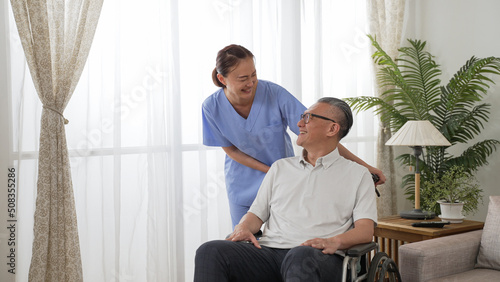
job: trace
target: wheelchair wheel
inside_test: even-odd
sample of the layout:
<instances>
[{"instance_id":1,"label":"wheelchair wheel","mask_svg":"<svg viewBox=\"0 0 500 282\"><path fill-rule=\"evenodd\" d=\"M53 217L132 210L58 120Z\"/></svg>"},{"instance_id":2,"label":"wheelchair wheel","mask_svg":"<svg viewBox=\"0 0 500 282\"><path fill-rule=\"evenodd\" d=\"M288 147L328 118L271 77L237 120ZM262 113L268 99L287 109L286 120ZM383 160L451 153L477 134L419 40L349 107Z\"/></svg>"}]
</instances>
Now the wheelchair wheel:
<instances>
[{"instance_id":1,"label":"wheelchair wheel","mask_svg":"<svg viewBox=\"0 0 500 282\"><path fill-rule=\"evenodd\" d=\"M386 281L393 282L401 282L401 277L398 270L397 266L393 260L384 252L377 252L372 260L369 268L367 282L382 282Z\"/></svg>"}]
</instances>

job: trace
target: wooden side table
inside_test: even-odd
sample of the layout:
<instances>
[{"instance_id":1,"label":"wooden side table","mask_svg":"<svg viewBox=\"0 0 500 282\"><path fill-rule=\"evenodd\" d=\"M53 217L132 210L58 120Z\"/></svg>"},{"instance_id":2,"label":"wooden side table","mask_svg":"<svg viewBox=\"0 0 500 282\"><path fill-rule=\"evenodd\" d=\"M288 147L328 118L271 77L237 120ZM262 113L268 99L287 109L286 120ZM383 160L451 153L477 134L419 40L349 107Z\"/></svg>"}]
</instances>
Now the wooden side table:
<instances>
[{"instance_id":1,"label":"wooden side table","mask_svg":"<svg viewBox=\"0 0 500 282\"><path fill-rule=\"evenodd\" d=\"M414 242L461 233L474 230L482 229L484 225L484 222L465 220L461 223L455 223L447 225L441 228L414 227L410 225L415 222L421 222L425 220L404 219L399 216L390 216L378 220L378 223L374 233L375 242L379 242L380 250L386 253L398 264L398 250L399 246L408 243ZM428 221L440 221L440 218L429 219Z\"/></svg>"}]
</instances>

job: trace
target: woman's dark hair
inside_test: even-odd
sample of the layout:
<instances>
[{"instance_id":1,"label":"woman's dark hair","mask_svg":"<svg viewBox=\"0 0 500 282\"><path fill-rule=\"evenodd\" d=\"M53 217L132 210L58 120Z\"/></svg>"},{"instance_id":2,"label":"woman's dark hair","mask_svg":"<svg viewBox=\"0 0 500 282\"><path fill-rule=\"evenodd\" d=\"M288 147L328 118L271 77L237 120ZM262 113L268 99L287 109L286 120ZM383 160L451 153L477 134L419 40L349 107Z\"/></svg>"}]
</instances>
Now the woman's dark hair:
<instances>
[{"instance_id":1,"label":"woman's dark hair","mask_svg":"<svg viewBox=\"0 0 500 282\"><path fill-rule=\"evenodd\" d=\"M348 104L344 101L340 99L331 97L323 97L318 100L318 103L326 103L335 108L341 110L343 114L338 115L335 110L332 110L333 114L338 117L337 123L340 125L340 138L339 140L346 136L349 132L353 124L353 119L352 112Z\"/></svg>"},{"instance_id":2,"label":"woman's dark hair","mask_svg":"<svg viewBox=\"0 0 500 282\"><path fill-rule=\"evenodd\" d=\"M225 47L218 52L216 60L216 66L212 73L212 79L215 85L219 87L225 87L225 85L221 83L217 77L218 73L225 77L233 70L240 61L249 57L253 59L254 56L249 50L242 46L234 44Z\"/></svg>"}]
</instances>

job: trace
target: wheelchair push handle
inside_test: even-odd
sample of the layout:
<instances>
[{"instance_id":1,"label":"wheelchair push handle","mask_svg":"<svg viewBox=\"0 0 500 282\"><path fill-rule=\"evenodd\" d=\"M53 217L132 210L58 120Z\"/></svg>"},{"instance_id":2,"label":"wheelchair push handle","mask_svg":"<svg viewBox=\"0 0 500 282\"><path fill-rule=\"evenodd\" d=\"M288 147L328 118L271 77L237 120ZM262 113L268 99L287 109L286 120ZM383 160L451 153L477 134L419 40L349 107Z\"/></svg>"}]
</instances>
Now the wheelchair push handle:
<instances>
[{"instance_id":1,"label":"wheelchair push handle","mask_svg":"<svg viewBox=\"0 0 500 282\"><path fill-rule=\"evenodd\" d=\"M373 181L375 182L373 183L377 183L379 180L380 179L378 175L373 173L371 173ZM375 190L378 197L380 197L380 193L376 187L375 186Z\"/></svg>"}]
</instances>

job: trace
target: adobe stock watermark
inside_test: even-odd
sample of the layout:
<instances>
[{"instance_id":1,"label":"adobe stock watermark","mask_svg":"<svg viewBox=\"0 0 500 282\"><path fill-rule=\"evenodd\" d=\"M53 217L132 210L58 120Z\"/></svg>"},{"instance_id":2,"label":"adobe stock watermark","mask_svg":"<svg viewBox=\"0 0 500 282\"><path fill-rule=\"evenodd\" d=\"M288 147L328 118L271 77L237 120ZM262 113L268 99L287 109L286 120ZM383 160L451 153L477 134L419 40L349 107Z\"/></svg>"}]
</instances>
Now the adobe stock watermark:
<instances>
[{"instance_id":1,"label":"adobe stock watermark","mask_svg":"<svg viewBox=\"0 0 500 282\"><path fill-rule=\"evenodd\" d=\"M125 121L138 106L146 101L149 93L160 87L167 77L167 73L161 70L158 65L154 67L149 66L145 68L146 75L142 79L141 84L132 88L129 94L124 96L120 102L114 102L112 109L113 112L120 112L120 121ZM103 135L113 134L114 130L114 124L112 118L104 118L101 123L101 127L92 129L88 131L82 130L83 138L78 142L76 147L70 158L71 167L76 167L79 163L83 161L83 157L88 157L95 148L102 148Z\"/></svg>"},{"instance_id":2,"label":"adobe stock watermark","mask_svg":"<svg viewBox=\"0 0 500 282\"><path fill-rule=\"evenodd\" d=\"M285 143L284 134L283 135L284 128L281 124L277 126L271 126L260 129L255 135L246 136L247 139L241 142L238 147L239 150L253 157L258 156L258 153L266 150L270 145L274 143L281 142Z\"/></svg>"},{"instance_id":3,"label":"adobe stock watermark","mask_svg":"<svg viewBox=\"0 0 500 282\"><path fill-rule=\"evenodd\" d=\"M222 1L220 0L212 3L213 6L220 20L224 20L225 14L240 6L242 2L242 0L226 0Z\"/></svg>"},{"instance_id":4,"label":"adobe stock watermark","mask_svg":"<svg viewBox=\"0 0 500 282\"><path fill-rule=\"evenodd\" d=\"M194 195L190 200L190 204L183 205L184 213L184 218L189 221L193 216L198 217L201 213L202 210L207 208L210 202L218 197L220 193L225 191L225 178L223 170L218 172L209 174L207 182L201 189L194 189Z\"/></svg>"},{"instance_id":5,"label":"adobe stock watermark","mask_svg":"<svg viewBox=\"0 0 500 282\"><path fill-rule=\"evenodd\" d=\"M339 47L344 57L348 63L351 63L353 56L358 55L365 51L368 46L369 46L370 42L369 38L366 36L367 32L358 27L356 27L354 31L352 40L349 42L342 42Z\"/></svg>"},{"instance_id":6,"label":"adobe stock watermark","mask_svg":"<svg viewBox=\"0 0 500 282\"><path fill-rule=\"evenodd\" d=\"M118 281L122 282L131 281L136 281L136 277L132 274L130 274L126 273L131 271L127 268L123 270L120 270L118 274L115 272L112 273L112 277L108 279L109 282L113 282Z\"/></svg>"}]
</instances>

